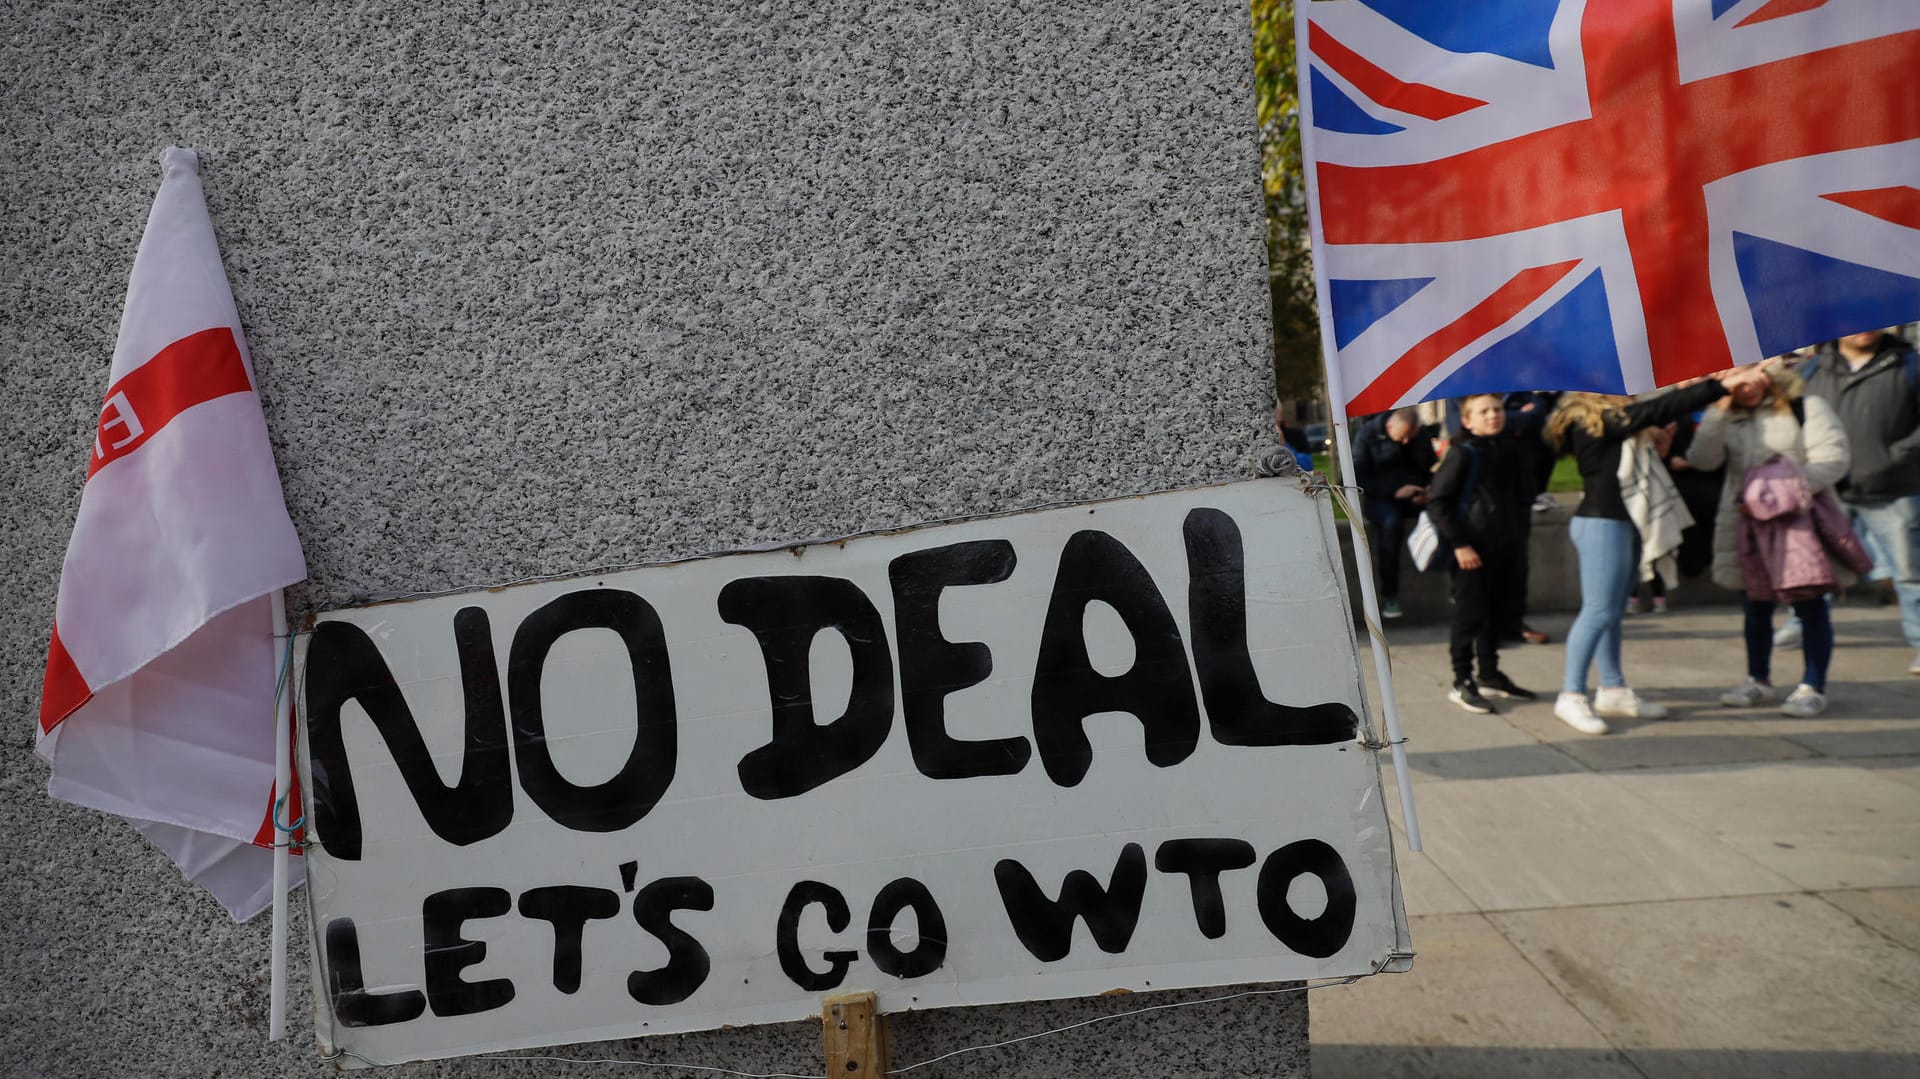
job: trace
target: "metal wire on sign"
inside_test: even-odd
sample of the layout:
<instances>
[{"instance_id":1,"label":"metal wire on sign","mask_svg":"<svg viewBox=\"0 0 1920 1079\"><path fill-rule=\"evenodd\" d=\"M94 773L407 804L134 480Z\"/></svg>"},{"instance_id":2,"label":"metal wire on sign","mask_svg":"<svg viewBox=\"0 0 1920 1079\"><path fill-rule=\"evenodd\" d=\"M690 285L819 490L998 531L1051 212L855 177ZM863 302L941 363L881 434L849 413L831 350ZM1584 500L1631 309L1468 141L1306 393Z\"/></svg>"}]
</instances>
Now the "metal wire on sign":
<instances>
[{"instance_id":1,"label":"metal wire on sign","mask_svg":"<svg viewBox=\"0 0 1920 1079\"><path fill-rule=\"evenodd\" d=\"M283 813L291 791L278 792L272 809L271 818L276 831L283 837L274 843L274 847L286 847L297 853L303 850L303 843L294 838L303 826L305 821L304 814L290 823L283 821ZM277 674L274 698L275 722L277 727L278 707L284 693L288 693L293 651L292 644L294 635L290 633L285 635L275 634L273 640L286 642ZM276 752L288 752L291 748L287 746L276 746Z\"/></svg>"},{"instance_id":2,"label":"metal wire on sign","mask_svg":"<svg viewBox=\"0 0 1920 1079\"><path fill-rule=\"evenodd\" d=\"M1316 472L1304 489L1311 493L1324 491L1330 495L1350 523L1361 521L1362 517L1351 502L1348 492L1361 490L1356 486L1336 484L1327 479L1324 474ZM1363 623L1371 638L1385 643L1386 638L1383 630L1363 608L1361 612Z\"/></svg>"}]
</instances>

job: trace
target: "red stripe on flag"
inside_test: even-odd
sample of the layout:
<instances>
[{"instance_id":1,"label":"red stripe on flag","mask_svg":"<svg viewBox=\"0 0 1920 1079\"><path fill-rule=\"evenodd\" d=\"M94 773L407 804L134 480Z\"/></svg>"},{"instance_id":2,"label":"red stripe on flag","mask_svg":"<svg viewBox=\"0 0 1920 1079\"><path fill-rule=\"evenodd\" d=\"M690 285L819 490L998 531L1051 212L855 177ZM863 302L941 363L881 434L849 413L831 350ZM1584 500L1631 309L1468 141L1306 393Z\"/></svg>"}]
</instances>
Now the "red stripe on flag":
<instances>
[{"instance_id":1,"label":"red stripe on flag","mask_svg":"<svg viewBox=\"0 0 1920 1079\"><path fill-rule=\"evenodd\" d=\"M1735 24L1737 28L1824 7L1830 0L1773 0Z\"/></svg>"},{"instance_id":2,"label":"red stripe on flag","mask_svg":"<svg viewBox=\"0 0 1920 1079\"><path fill-rule=\"evenodd\" d=\"M61 641L56 623L52 633L44 679L39 721L42 733L47 733L90 700L92 692Z\"/></svg>"},{"instance_id":3,"label":"red stripe on flag","mask_svg":"<svg viewBox=\"0 0 1920 1079\"><path fill-rule=\"evenodd\" d=\"M193 334L172 343L110 387L100 414L88 478L113 461L137 451L152 435L188 408L231 394L249 392L253 389L231 328L221 327Z\"/></svg>"},{"instance_id":4,"label":"red stripe on flag","mask_svg":"<svg viewBox=\"0 0 1920 1079\"><path fill-rule=\"evenodd\" d=\"M1391 409L1425 376L1458 351L1509 320L1567 275L1581 260L1575 260L1523 270L1458 319L1440 329L1409 350L1348 403L1347 415L1359 415Z\"/></svg>"},{"instance_id":5,"label":"red stripe on flag","mask_svg":"<svg viewBox=\"0 0 1920 1079\"><path fill-rule=\"evenodd\" d=\"M1389 108L1431 120L1441 120L1488 104L1482 100L1455 94L1424 84L1403 81L1377 66L1335 39L1317 24L1309 21L1309 47L1311 52L1371 99Z\"/></svg>"},{"instance_id":6,"label":"red stripe on flag","mask_svg":"<svg viewBox=\"0 0 1920 1079\"><path fill-rule=\"evenodd\" d=\"M1894 186L1883 188L1831 193L1821 196L1825 199L1907 228L1920 229L1920 190L1910 186Z\"/></svg>"}]
</instances>

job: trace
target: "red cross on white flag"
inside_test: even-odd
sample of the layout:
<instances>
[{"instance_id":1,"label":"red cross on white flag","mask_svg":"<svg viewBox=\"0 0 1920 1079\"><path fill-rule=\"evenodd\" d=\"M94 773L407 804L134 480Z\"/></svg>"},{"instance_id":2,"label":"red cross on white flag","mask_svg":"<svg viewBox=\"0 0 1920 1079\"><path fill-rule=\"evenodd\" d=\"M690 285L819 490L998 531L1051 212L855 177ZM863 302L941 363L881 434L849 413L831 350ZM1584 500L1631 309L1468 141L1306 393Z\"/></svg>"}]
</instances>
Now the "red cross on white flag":
<instances>
[{"instance_id":1,"label":"red cross on white flag","mask_svg":"<svg viewBox=\"0 0 1920 1079\"><path fill-rule=\"evenodd\" d=\"M163 179L135 260L77 519L62 572L39 720L38 753L52 765L52 797L123 816L242 921L271 901L276 663L269 609L271 593L306 577L301 547L288 517L234 301L225 279L193 152L171 147L162 155Z\"/></svg>"}]
</instances>

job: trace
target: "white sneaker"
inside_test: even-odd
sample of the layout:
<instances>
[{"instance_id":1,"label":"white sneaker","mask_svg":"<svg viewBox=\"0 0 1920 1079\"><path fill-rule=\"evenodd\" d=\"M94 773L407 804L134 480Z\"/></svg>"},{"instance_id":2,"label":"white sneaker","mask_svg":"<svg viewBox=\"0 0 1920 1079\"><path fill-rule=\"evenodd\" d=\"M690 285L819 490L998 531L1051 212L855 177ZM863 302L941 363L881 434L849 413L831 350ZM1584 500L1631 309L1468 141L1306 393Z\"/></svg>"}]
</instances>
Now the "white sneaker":
<instances>
[{"instance_id":1,"label":"white sneaker","mask_svg":"<svg viewBox=\"0 0 1920 1079\"><path fill-rule=\"evenodd\" d=\"M1593 711L1603 716L1649 720L1667 719L1668 711L1663 705L1643 700L1630 687L1601 687L1594 698Z\"/></svg>"},{"instance_id":2,"label":"white sneaker","mask_svg":"<svg viewBox=\"0 0 1920 1079\"><path fill-rule=\"evenodd\" d=\"M1920 651L1916 651L1915 656L1908 669L1908 673L1915 675L1920 675Z\"/></svg>"},{"instance_id":3,"label":"white sneaker","mask_svg":"<svg viewBox=\"0 0 1920 1079\"><path fill-rule=\"evenodd\" d=\"M1788 696L1779 709L1782 714L1802 718L1817 716L1825 711L1827 704L1824 694L1805 684L1801 684Z\"/></svg>"},{"instance_id":4,"label":"white sneaker","mask_svg":"<svg viewBox=\"0 0 1920 1079\"><path fill-rule=\"evenodd\" d=\"M1599 735L1610 733L1611 728L1607 723L1595 715L1585 694L1563 692L1557 697L1554 709L1554 715L1575 729L1584 733Z\"/></svg>"},{"instance_id":5,"label":"white sneaker","mask_svg":"<svg viewBox=\"0 0 1920 1079\"><path fill-rule=\"evenodd\" d=\"M1790 648L1799 647L1802 643L1802 624L1796 616L1788 620L1773 636L1773 645L1777 648Z\"/></svg>"},{"instance_id":6,"label":"white sneaker","mask_svg":"<svg viewBox=\"0 0 1920 1079\"><path fill-rule=\"evenodd\" d=\"M1774 700L1777 691L1770 684L1760 683L1750 677L1740 685L1720 695L1720 703L1729 707L1749 707Z\"/></svg>"}]
</instances>

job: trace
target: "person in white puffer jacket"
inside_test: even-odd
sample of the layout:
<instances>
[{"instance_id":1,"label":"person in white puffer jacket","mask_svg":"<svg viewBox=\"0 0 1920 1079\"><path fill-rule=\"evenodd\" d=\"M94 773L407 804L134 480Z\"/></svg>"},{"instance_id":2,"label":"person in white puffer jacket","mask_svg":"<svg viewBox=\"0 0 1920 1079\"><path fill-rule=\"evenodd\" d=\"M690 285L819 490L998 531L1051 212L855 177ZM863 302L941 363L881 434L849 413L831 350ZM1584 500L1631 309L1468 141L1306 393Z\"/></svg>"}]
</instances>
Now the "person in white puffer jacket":
<instances>
[{"instance_id":1,"label":"person in white puffer jacket","mask_svg":"<svg viewBox=\"0 0 1920 1079\"><path fill-rule=\"evenodd\" d=\"M1705 412L1685 459L1691 468L1706 470L1727 467L1714 524L1711 578L1721 586L1738 591L1745 587L1738 555L1739 502L1746 471L1779 454L1800 463L1812 494L1828 490L1848 473L1849 457L1847 438L1836 413L1823 399L1803 397L1800 376L1768 361L1769 382L1752 380L1729 386L1730 393ZM1814 716L1825 710L1826 675L1833 648L1833 631L1825 596L1795 602L1792 607L1802 623L1804 666L1801 682L1779 707L1785 715ZM1770 677L1775 601L1755 599L1743 593L1744 630L1748 679L1720 697L1723 704L1736 707L1757 705L1777 699ZM1796 415L1795 401L1805 420Z\"/></svg>"}]
</instances>

